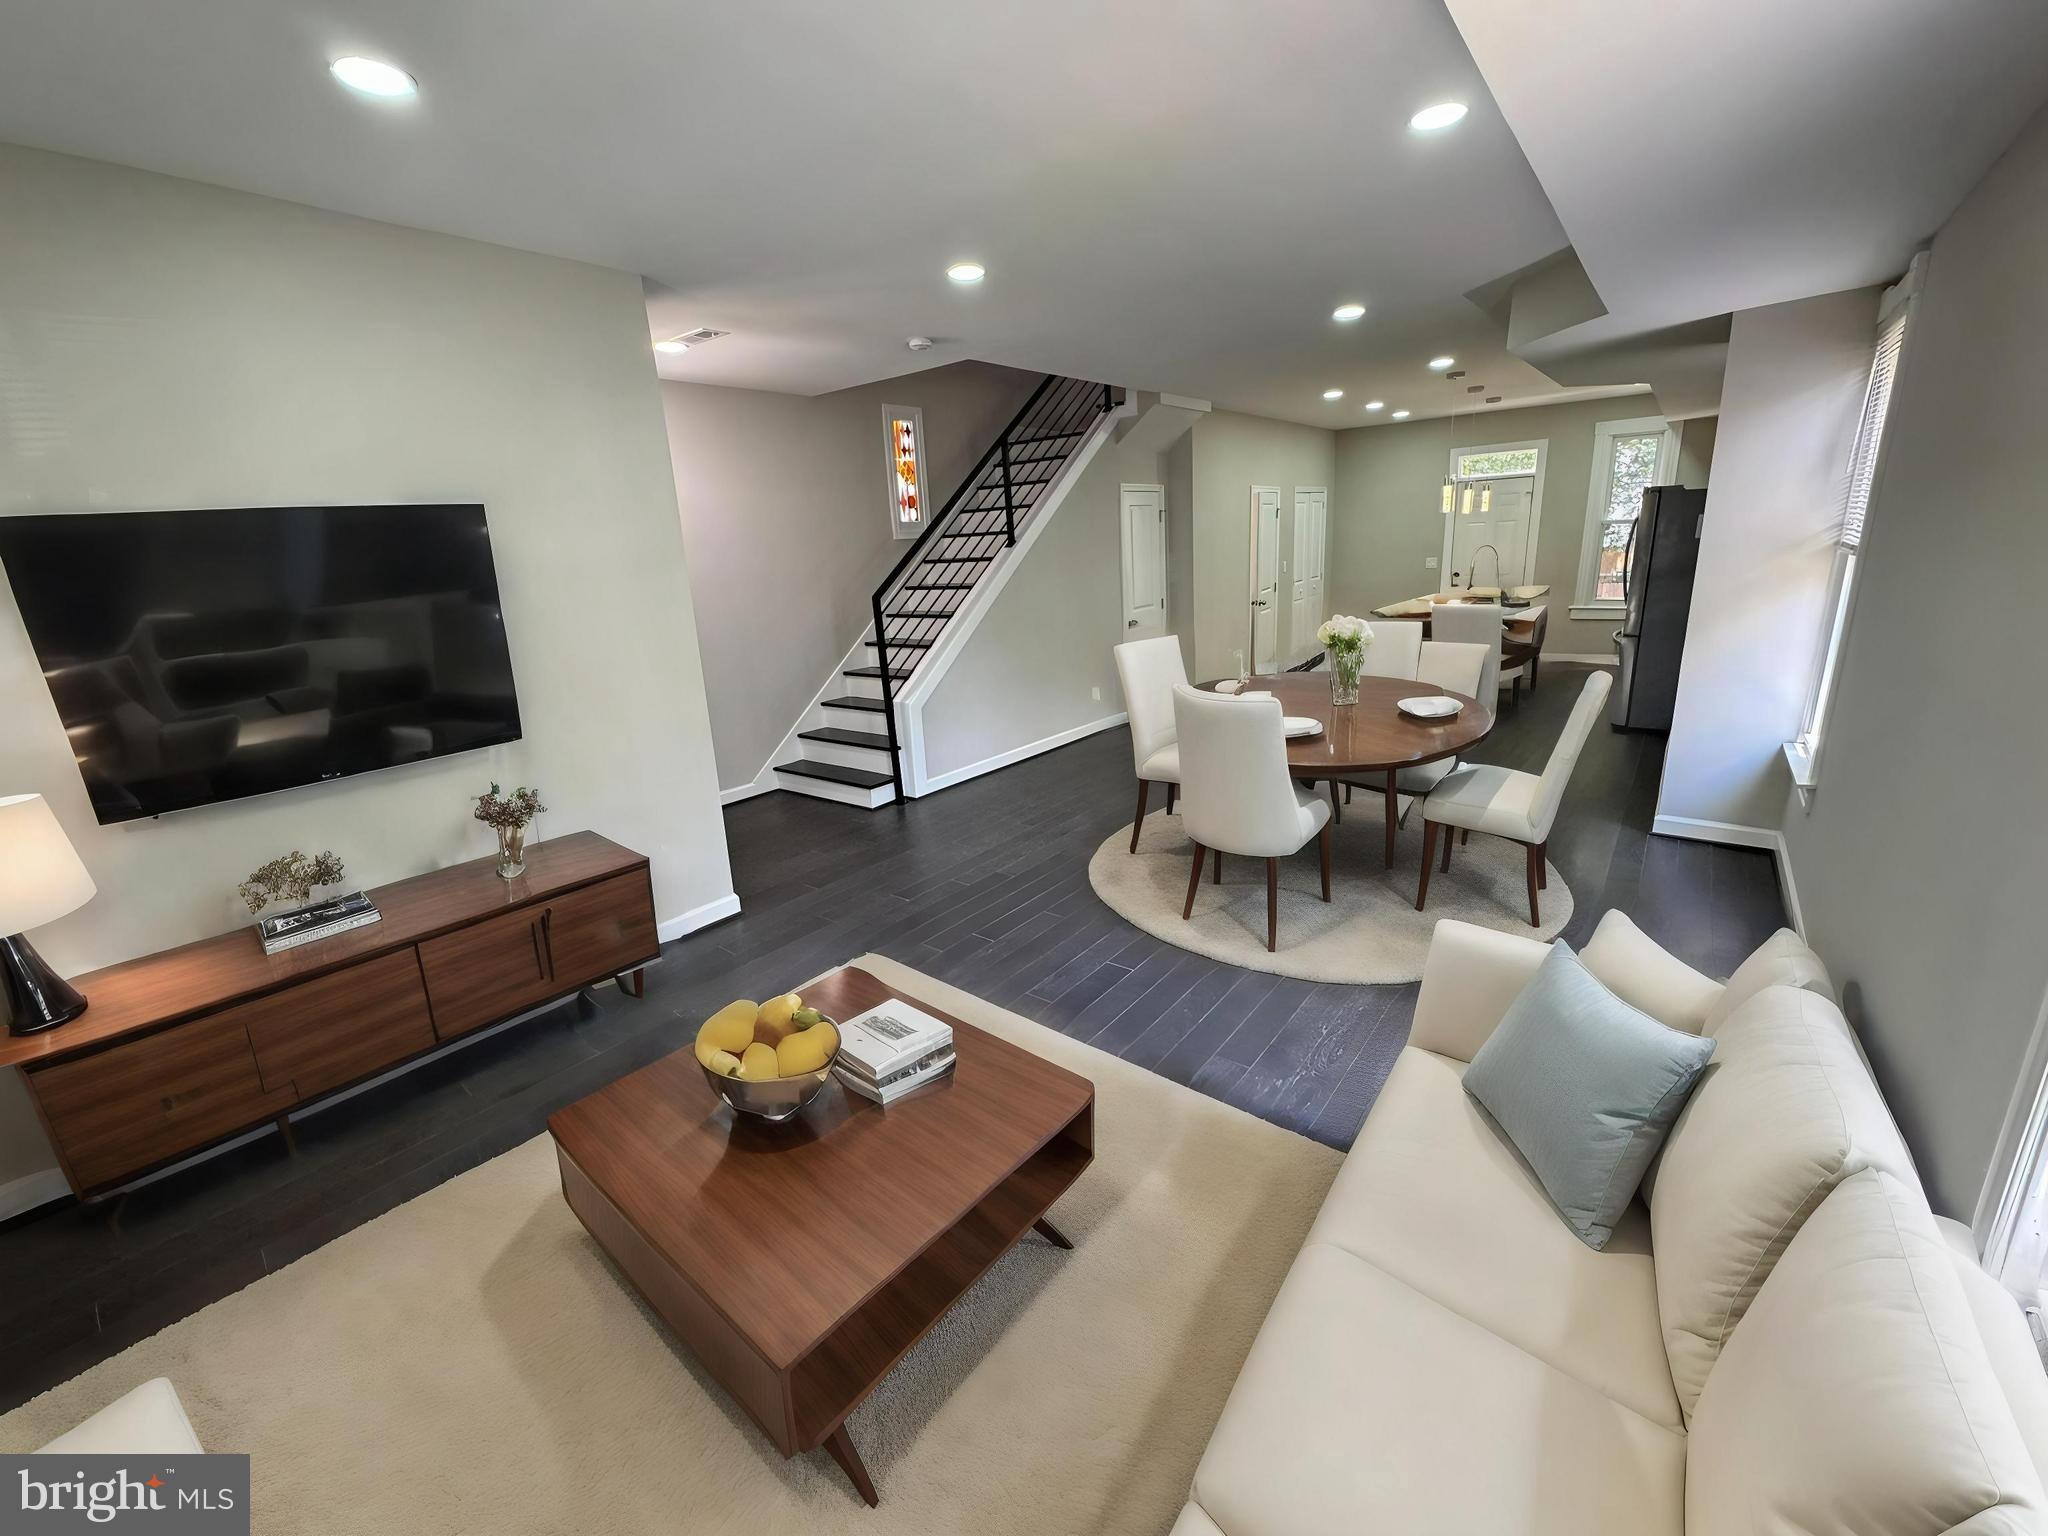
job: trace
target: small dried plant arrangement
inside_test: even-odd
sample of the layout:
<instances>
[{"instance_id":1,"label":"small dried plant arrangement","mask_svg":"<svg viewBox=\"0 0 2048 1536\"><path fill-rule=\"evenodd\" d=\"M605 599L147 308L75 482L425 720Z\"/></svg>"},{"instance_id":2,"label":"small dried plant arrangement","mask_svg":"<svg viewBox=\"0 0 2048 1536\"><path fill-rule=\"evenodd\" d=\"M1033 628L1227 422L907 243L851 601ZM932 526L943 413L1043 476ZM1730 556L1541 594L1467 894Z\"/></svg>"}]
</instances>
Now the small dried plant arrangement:
<instances>
[{"instance_id":1,"label":"small dried plant arrangement","mask_svg":"<svg viewBox=\"0 0 2048 1536\"><path fill-rule=\"evenodd\" d=\"M475 819L499 831L523 829L534 817L547 809L541 801L539 790L528 787L518 787L506 796L497 783L493 781L487 793L477 797L474 812Z\"/></svg>"},{"instance_id":2,"label":"small dried plant arrangement","mask_svg":"<svg viewBox=\"0 0 2048 1536\"><path fill-rule=\"evenodd\" d=\"M506 880L517 879L524 871L525 829L535 816L546 810L537 789L519 786L507 796L494 781L486 794L477 797L473 813L474 818L496 830L499 847L497 873Z\"/></svg>"},{"instance_id":3,"label":"small dried plant arrangement","mask_svg":"<svg viewBox=\"0 0 2048 1536\"><path fill-rule=\"evenodd\" d=\"M311 857L295 849L289 853L266 863L251 873L237 889L252 914L259 914L271 902L282 902L295 906L304 904L317 888L343 881L345 873L343 861L330 850Z\"/></svg>"}]
</instances>

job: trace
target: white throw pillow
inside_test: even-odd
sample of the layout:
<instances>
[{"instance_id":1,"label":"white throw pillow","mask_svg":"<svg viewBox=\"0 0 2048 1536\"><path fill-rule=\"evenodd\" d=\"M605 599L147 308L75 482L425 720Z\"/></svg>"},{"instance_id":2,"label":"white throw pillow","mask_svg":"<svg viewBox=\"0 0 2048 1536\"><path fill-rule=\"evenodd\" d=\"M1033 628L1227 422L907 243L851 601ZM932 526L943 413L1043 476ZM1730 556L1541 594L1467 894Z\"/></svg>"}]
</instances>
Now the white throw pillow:
<instances>
[{"instance_id":1,"label":"white throw pillow","mask_svg":"<svg viewBox=\"0 0 2048 1536\"><path fill-rule=\"evenodd\" d=\"M1621 999L1668 1026L1696 1034L1703 1033L1705 1020L1724 990L1723 986L1676 958L1642 931L1626 914L1615 908L1604 915L1579 957L1587 969Z\"/></svg>"},{"instance_id":2,"label":"white throw pillow","mask_svg":"<svg viewBox=\"0 0 2048 1536\"><path fill-rule=\"evenodd\" d=\"M1689 1416L1728 1338L1805 1220L1840 1181L1867 1168L1880 1168L1917 1189L1917 1179L1903 1142L1834 1005L1812 990L1773 985L1749 998L1715 1032L1715 1056L1668 1136L1649 1197L1659 1305L1665 1342L1681 1407Z\"/></svg>"},{"instance_id":3,"label":"white throw pillow","mask_svg":"<svg viewBox=\"0 0 2048 1536\"><path fill-rule=\"evenodd\" d=\"M2016 1536L2043 1530L2043 1490L1979 1336L1947 1251L1918 1192L1873 1169L1850 1177L1832 1191L1790 1245L1700 1396L1687 1445L1686 1536L1754 1536L1763 1532L1824 1536Z\"/></svg>"},{"instance_id":4,"label":"white throw pillow","mask_svg":"<svg viewBox=\"0 0 2048 1536\"><path fill-rule=\"evenodd\" d=\"M1713 1036L1722 1022L1751 997L1768 986L1785 985L1810 989L1832 1002L1838 1001L1829 974L1817 954L1791 929L1780 929L1755 950L1728 980L1722 992L1707 1011L1701 1032Z\"/></svg>"}]
</instances>

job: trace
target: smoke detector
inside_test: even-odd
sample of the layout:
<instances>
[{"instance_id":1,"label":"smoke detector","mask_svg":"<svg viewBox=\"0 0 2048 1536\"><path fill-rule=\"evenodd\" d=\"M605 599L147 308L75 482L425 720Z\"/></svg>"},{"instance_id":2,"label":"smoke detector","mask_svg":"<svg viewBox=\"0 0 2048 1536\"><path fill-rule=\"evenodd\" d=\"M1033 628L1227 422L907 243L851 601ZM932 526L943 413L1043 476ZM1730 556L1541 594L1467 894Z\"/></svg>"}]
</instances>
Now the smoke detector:
<instances>
[{"instance_id":1,"label":"smoke detector","mask_svg":"<svg viewBox=\"0 0 2048 1536\"><path fill-rule=\"evenodd\" d=\"M931 338L923 336L914 336L907 338L906 347L913 352L921 353L933 349L934 343Z\"/></svg>"}]
</instances>

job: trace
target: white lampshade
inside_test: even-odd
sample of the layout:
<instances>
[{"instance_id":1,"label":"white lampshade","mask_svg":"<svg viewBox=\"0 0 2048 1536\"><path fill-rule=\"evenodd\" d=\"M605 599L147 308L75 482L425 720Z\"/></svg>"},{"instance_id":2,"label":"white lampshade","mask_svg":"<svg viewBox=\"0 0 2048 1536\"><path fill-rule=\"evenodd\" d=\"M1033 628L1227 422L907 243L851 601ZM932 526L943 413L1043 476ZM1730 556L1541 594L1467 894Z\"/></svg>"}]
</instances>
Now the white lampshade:
<instances>
[{"instance_id":1,"label":"white lampshade","mask_svg":"<svg viewBox=\"0 0 2048 1536\"><path fill-rule=\"evenodd\" d=\"M0 936L9 936L42 926L79 908L96 895L96 887L48 805L39 794L0 797Z\"/></svg>"}]
</instances>

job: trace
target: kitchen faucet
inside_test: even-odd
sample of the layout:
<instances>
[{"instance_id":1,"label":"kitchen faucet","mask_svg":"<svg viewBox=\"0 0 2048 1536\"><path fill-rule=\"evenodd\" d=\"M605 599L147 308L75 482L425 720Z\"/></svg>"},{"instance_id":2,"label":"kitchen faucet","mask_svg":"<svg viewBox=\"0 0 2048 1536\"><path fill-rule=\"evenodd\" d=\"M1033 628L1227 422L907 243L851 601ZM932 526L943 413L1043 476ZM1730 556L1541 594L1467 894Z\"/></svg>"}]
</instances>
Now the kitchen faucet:
<instances>
[{"instance_id":1,"label":"kitchen faucet","mask_svg":"<svg viewBox=\"0 0 2048 1536\"><path fill-rule=\"evenodd\" d=\"M1483 551L1491 551L1495 554L1496 568L1496 585L1499 585L1501 570L1501 559L1498 549L1490 544L1480 546L1473 551L1472 569L1467 572L1466 586L1468 591L1475 586L1477 555Z\"/></svg>"}]
</instances>

